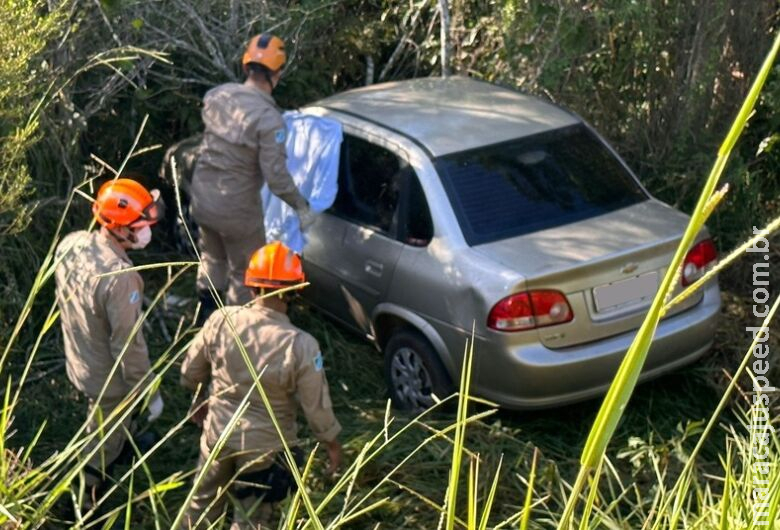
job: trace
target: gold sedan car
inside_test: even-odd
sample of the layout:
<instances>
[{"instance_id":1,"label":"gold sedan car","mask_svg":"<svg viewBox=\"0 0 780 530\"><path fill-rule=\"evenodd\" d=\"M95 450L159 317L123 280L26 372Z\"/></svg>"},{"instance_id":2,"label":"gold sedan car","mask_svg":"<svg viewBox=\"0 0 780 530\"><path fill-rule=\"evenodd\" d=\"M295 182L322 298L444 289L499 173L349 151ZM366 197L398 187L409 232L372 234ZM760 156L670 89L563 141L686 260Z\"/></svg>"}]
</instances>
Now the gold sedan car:
<instances>
[{"instance_id":1,"label":"gold sedan car","mask_svg":"<svg viewBox=\"0 0 780 530\"><path fill-rule=\"evenodd\" d=\"M371 340L385 355L387 380L393 401L402 408L417 409L432 404L432 394L444 397L459 378L465 343L475 333L472 392L510 408L539 408L570 403L604 393L647 310L689 217L651 196L606 141L577 115L534 97L472 79L455 77L421 79L371 86L339 94L309 105L304 111L338 120L344 128L336 203L313 225L303 257L310 286L304 293L313 304ZM696 360L711 348L720 308L719 287L714 280L661 321L645 366L645 380ZM678 290L696 279L716 261L715 246L704 231L687 255Z\"/></svg>"}]
</instances>

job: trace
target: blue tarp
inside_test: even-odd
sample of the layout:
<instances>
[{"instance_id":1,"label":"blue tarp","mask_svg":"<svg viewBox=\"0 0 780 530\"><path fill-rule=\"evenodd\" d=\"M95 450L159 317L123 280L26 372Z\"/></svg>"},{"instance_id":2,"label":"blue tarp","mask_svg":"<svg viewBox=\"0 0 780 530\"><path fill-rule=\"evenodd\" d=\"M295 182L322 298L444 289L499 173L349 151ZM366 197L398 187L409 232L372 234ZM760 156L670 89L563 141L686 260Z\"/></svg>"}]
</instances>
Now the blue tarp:
<instances>
[{"instance_id":1,"label":"blue tarp","mask_svg":"<svg viewBox=\"0 0 780 530\"><path fill-rule=\"evenodd\" d=\"M337 191L340 147L343 137L341 124L335 120L304 114L298 111L288 111L283 114L287 129L286 147L288 158L288 169L302 195L307 198L313 212L321 212L329 208L334 202ZM265 214L266 241L280 240L296 252L302 252L305 244L305 236L300 232L298 219L294 210L276 196L271 194L266 184L261 191Z\"/></svg>"}]
</instances>

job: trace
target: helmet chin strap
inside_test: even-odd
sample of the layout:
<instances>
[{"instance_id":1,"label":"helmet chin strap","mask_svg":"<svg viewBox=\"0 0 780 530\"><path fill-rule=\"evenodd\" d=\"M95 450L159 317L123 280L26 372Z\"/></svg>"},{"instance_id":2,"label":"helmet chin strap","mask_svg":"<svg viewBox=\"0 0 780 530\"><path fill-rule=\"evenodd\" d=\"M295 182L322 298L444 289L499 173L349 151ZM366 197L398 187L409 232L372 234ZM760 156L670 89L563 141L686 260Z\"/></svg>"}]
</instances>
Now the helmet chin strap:
<instances>
[{"instance_id":1,"label":"helmet chin strap","mask_svg":"<svg viewBox=\"0 0 780 530\"><path fill-rule=\"evenodd\" d=\"M122 243L127 242L131 244L135 244L138 240L134 232L131 228L127 227L121 227L127 229L129 233L127 237L122 236L113 229L108 229L109 233L119 242Z\"/></svg>"}]
</instances>

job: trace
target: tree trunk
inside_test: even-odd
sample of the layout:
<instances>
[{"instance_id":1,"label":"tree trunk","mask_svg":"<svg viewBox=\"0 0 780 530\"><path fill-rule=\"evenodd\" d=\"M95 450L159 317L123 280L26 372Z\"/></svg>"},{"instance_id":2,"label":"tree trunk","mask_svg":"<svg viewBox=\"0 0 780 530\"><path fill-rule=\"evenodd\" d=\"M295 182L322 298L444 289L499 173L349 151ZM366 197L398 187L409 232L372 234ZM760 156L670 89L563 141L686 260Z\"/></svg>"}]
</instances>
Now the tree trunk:
<instances>
[{"instance_id":1,"label":"tree trunk","mask_svg":"<svg viewBox=\"0 0 780 530\"><path fill-rule=\"evenodd\" d=\"M451 74L450 63L451 53L452 55L450 37L450 15L448 3L448 0L439 0L439 5L441 16L441 54L442 76L446 77Z\"/></svg>"}]
</instances>

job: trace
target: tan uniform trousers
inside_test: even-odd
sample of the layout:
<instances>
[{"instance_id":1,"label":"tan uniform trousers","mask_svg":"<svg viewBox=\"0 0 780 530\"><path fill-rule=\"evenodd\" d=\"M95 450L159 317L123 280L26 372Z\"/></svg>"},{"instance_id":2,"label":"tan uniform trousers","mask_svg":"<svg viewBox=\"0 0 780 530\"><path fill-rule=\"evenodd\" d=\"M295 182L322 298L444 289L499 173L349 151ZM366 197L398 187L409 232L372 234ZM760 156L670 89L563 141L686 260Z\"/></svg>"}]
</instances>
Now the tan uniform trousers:
<instances>
[{"instance_id":1,"label":"tan uniform trousers","mask_svg":"<svg viewBox=\"0 0 780 530\"><path fill-rule=\"evenodd\" d=\"M255 298L249 288L244 285L244 276L251 257L252 253L265 244L265 232L262 225L247 233L237 233L208 226L199 225L199 246L201 253L201 265L198 270L197 287L199 291L207 291L209 287L208 277L219 293L226 293L225 305L243 305Z\"/></svg>"},{"instance_id":2,"label":"tan uniform trousers","mask_svg":"<svg viewBox=\"0 0 780 530\"><path fill-rule=\"evenodd\" d=\"M96 486L105 479L107 474L107 469L119 456L127 439L127 433L132 433L134 428L130 414L122 421L122 425L116 428L110 435L105 436L116 422L108 419L112 412L121 402L123 398L108 398L104 397L91 419L87 427L87 434L98 432L99 434L84 446L83 454L90 454L97 446L101 446L87 462L85 477L86 486ZM91 414L97 404L90 398L88 414Z\"/></svg>"},{"instance_id":3,"label":"tan uniform trousers","mask_svg":"<svg viewBox=\"0 0 780 530\"><path fill-rule=\"evenodd\" d=\"M212 462L191 502L183 520L183 528L206 528L220 518L228 500L233 499L233 516L230 530L256 530L276 528L280 516L279 503L262 502L261 494L248 496L237 500L230 492L233 481L240 475L268 467L269 461L264 458L262 464L256 464L257 460L267 455L261 452L247 452L231 453L227 448L223 448L222 455ZM196 476L200 473L211 451L204 434L200 442L200 454Z\"/></svg>"}]
</instances>

